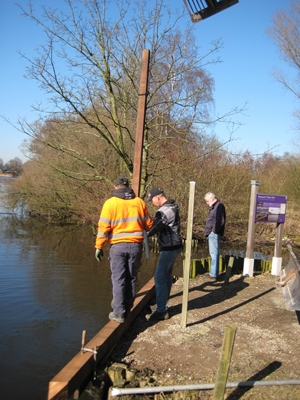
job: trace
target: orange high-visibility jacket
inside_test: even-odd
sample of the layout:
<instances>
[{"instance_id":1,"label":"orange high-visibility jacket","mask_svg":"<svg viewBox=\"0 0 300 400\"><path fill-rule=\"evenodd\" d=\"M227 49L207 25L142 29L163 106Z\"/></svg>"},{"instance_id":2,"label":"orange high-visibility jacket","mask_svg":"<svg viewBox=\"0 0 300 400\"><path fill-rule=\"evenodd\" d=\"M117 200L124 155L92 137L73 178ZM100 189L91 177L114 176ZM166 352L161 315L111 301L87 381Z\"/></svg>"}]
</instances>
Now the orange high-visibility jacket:
<instances>
[{"instance_id":1,"label":"orange high-visibility jacket","mask_svg":"<svg viewBox=\"0 0 300 400\"><path fill-rule=\"evenodd\" d=\"M122 242L142 242L144 238L143 234L144 230L148 231L152 228L153 220L149 214L145 203L141 198L137 197L133 199L123 199L116 197L112 197L105 202L103 206L98 224L98 230L95 247L97 249L102 249L107 239L110 244L114 244Z\"/></svg>"}]
</instances>

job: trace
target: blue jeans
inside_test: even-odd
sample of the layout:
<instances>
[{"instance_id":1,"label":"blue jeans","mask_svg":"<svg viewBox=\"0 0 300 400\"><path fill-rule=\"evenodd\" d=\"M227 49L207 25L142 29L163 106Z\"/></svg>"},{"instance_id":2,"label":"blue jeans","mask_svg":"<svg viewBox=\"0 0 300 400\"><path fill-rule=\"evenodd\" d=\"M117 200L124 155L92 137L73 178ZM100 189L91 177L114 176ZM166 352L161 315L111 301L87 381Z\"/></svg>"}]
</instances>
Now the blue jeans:
<instances>
[{"instance_id":1,"label":"blue jeans","mask_svg":"<svg viewBox=\"0 0 300 400\"><path fill-rule=\"evenodd\" d=\"M123 314L129 312L133 305L136 293L136 276L142 255L142 243L133 243L125 242L111 245L109 253L112 286L113 298L111 306L115 314Z\"/></svg>"},{"instance_id":2,"label":"blue jeans","mask_svg":"<svg viewBox=\"0 0 300 400\"><path fill-rule=\"evenodd\" d=\"M214 233L210 233L208 236L209 247L209 251L211 258L211 267L210 274L211 276L216 278L218 276L219 268L219 243L220 235Z\"/></svg>"},{"instance_id":3,"label":"blue jeans","mask_svg":"<svg viewBox=\"0 0 300 400\"><path fill-rule=\"evenodd\" d=\"M173 267L177 256L181 251L181 247L180 249L168 251L161 251L156 269L155 275L154 275L156 290L156 294L157 312L166 312L168 309L168 301L171 289L172 283L172 277Z\"/></svg>"}]
</instances>

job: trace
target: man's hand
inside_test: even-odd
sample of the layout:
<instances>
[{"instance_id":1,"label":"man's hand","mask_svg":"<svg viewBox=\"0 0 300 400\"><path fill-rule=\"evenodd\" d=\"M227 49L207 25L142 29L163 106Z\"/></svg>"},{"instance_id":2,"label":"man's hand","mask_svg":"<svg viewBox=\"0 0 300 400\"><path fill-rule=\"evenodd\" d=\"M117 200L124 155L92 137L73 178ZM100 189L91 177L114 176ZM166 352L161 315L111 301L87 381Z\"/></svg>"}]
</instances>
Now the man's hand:
<instances>
[{"instance_id":1,"label":"man's hand","mask_svg":"<svg viewBox=\"0 0 300 400\"><path fill-rule=\"evenodd\" d=\"M102 249L96 249L95 256L96 260L99 262L101 262L101 257L102 257L104 256L103 251Z\"/></svg>"}]
</instances>

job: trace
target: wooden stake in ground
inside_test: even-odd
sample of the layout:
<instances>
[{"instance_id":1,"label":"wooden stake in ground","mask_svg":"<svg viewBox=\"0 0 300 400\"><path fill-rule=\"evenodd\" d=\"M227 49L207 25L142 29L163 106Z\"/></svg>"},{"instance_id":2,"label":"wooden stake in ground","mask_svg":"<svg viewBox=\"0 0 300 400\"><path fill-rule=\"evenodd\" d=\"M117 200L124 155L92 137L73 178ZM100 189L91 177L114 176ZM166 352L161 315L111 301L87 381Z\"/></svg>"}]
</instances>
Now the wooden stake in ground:
<instances>
[{"instance_id":1,"label":"wooden stake in ground","mask_svg":"<svg viewBox=\"0 0 300 400\"><path fill-rule=\"evenodd\" d=\"M236 327L228 325L225 329L224 339L223 340L221 354L217 374L213 396L213 400L223 400L227 381L229 367L231 359L232 351L234 343L235 335L236 331Z\"/></svg>"},{"instance_id":2,"label":"wooden stake in ground","mask_svg":"<svg viewBox=\"0 0 300 400\"><path fill-rule=\"evenodd\" d=\"M225 284L228 284L232 271L232 269L234 261L234 257L232 255L229 259L229 260L226 270L225 280Z\"/></svg>"},{"instance_id":3,"label":"wooden stake in ground","mask_svg":"<svg viewBox=\"0 0 300 400\"><path fill-rule=\"evenodd\" d=\"M188 302L189 284L190 269L191 259L192 232L193 226L194 206L195 190L195 182L191 181L190 183L189 206L188 212L187 231L186 249L183 275L184 277L183 297L182 304L182 313L181 326L185 328L186 327L187 313Z\"/></svg>"}]
</instances>

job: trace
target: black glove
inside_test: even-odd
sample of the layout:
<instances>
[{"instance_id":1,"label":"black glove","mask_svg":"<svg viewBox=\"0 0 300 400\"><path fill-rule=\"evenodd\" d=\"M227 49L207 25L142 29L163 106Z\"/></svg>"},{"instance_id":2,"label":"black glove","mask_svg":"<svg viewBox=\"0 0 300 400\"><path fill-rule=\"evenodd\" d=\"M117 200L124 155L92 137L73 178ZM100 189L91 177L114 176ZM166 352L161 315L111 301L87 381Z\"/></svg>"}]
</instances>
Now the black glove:
<instances>
[{"instance_id":1,"label":"black glove","mask_svg":"<svg viewBox=\"0 0 300 400\"><path fill-rule=\"evenodd\" d=\"M101 262L101 257L102 257L104 256L103 251L102 249L96 249L95 256L96 260L99 262Z\"/></svg>"}]
</instances>

